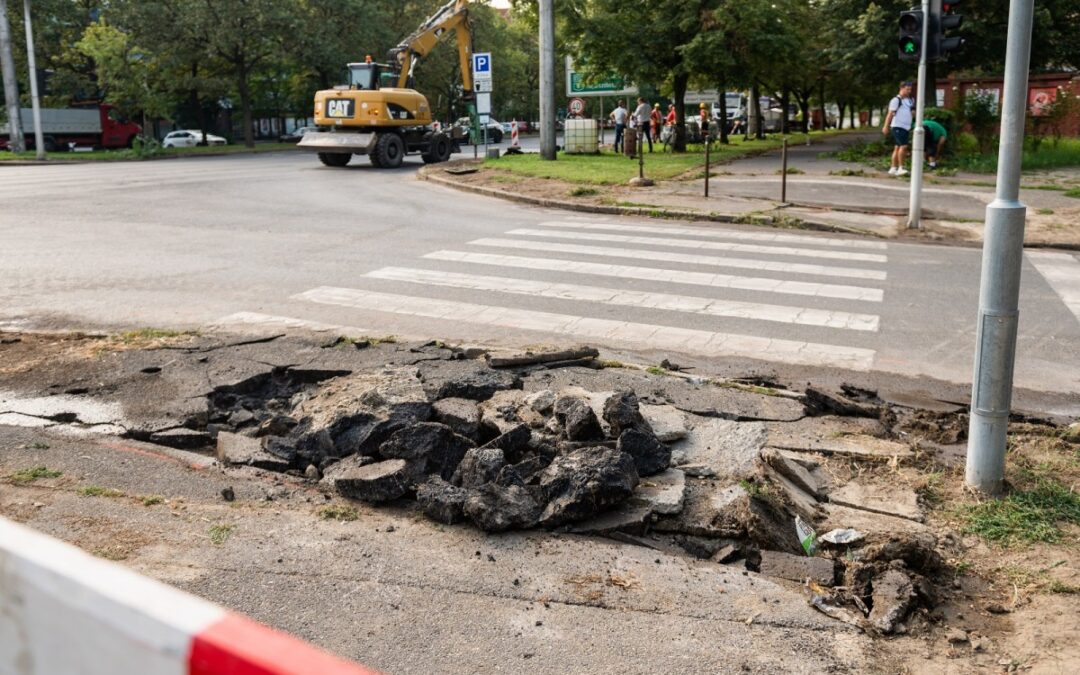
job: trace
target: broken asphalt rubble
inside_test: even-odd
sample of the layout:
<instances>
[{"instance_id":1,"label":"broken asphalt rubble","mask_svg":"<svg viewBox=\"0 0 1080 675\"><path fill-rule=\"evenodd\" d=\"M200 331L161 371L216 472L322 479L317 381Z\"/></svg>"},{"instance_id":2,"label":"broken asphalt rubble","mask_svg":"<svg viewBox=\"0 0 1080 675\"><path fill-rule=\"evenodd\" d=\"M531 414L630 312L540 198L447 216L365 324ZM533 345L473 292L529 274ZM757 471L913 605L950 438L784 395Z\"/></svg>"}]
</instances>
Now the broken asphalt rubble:
<instances>
[{"instance_id":1,"label":"broken asphalt rubble","mask_svg":"<svg viewBox=\"0 0 1080 675\"><path fill-rule=\"evenodd\" d=\"M414 505L430 519L447 524L467 522L487 532L538 527L617 540L739 567L804 585L811 605L835 618L878 633L900 632L914 609L934 605L932 579L942 566L935 536L925 524L913 490L852 481L837 485L829 463L847 458L884 463L908 461L913 453L894 431L904 425L931 425L949 416L886 403L871 392L848 388L835 392L809 388L804 395L777 388L721 386L675 374L665 376L627 368L599 368L594 348L495 354L440 345L337 345L308 351L300 367L284 347L271 360L212 371L213 360L192 349L191 362L206 365L213 389L181 420L131 422L129 437L191 448L213 446L222 465L282 473L313 482L328 493L373 504ZM806 556L794 526L796 516L822 533L814 556ZM942 441L949 442L949 424L941 423ZM189 392L199 385L189 381L175 393Z\"/></svg>"}]
</instances>

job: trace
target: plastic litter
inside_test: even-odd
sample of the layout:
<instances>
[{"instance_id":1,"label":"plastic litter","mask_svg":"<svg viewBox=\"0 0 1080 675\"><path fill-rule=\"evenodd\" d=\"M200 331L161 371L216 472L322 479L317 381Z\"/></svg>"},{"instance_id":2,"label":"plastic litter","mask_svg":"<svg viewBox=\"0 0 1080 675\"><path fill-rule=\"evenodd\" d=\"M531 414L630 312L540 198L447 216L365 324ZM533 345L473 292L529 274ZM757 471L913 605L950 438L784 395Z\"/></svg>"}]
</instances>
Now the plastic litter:
<instances>
[{"instance_id":1,"label":"plastic litter","mask_svg":"<svg viewBox=\"0 0 1080 675\"><path fill-rule=\"evenodd\" d=\"M798 516L795 517L795 527L797 536L807 556L813 556L817 550L817 535L815 531Z\"/></svg>"},{"instance_id":2,"label":"plastic litter","mask_svg":"<svg viewBox=\"0 0 1080 675\"><path fill-rule=\"evenodd\" d=\"M833 545L849 545L859 543L865 539L865 535L859 531L849 528L831 530L820 537L820 540Z\"/></svg>"}]
</instances>

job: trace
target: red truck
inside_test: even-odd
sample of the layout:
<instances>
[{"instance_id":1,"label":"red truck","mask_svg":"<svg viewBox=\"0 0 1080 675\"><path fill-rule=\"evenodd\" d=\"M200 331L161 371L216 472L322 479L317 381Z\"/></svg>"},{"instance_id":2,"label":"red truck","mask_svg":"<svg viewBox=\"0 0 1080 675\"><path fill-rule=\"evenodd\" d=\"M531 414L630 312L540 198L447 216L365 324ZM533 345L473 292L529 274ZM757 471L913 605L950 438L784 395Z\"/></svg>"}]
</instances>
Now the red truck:
<instances>
[{"instance_id":1,"label":"red truck","mask_svg":"<svg viewBox=\"0 0 1080 675\"><path fill-rule=\"evenodd\" d=\"M100 149L123 148L131 147L135 138L142 132L141 127L125 118L115 107L106 104L66 108L44 108L40 110L43 138L46 151L53 152L67 150L72 147L87 147ZM32 110L28 108L21 108L20 116L27 149L33 149L35 141ZM9 144L9 127L5 124L0 127L0 150L7 149Z\"/></svg>"}]
</instances>

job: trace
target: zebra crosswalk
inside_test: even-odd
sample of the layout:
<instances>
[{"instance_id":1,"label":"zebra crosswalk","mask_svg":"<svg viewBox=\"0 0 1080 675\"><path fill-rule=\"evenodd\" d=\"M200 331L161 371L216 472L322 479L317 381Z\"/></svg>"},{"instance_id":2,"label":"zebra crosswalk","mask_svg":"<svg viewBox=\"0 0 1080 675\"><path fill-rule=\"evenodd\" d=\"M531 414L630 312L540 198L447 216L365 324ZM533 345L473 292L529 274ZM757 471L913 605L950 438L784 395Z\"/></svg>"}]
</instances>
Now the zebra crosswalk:
<instances>
[{"instance_id":1,"label":"zebra crosswalk","mask_svg":"<svg viewBox=\"0 0 1080 675\"><path fill-rule=\"evenodd\" d=\"M889 245L879 241L696 226L575 219L543 222L419 255L406 264L389 265L370 270L346 287L321 285L290 297L306 307L337 308L366 325L392 326L403 322L428 334L391 329L385 331L421 338L445 337L447 326L466 326L480 336L496 328L590 342L600 345L687 354L702 357L736 357L868 371L874 366L876 336L882 324L877 309L884 301ZM269 318L240 314L231 323L266 324ZM286 316L272 319L287 324Z\"/></svg>"}]
</instances>

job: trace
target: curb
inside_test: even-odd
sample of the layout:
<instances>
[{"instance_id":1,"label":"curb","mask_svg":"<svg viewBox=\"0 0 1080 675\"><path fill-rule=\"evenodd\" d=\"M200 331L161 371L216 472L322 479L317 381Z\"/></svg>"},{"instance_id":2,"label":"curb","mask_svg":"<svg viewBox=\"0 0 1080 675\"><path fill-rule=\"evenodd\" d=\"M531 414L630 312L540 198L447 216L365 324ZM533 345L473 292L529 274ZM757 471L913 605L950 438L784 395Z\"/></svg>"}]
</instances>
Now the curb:
<instances>
[{"instance_id":1,"label":"curb","mask_svg":"<svg viewBox=\"0 0 1080 675\"><path fill-rule=\"evenodd\" d=\"M614 206L578 203L511 193L494 188L465 184L431 173L445 168L422 167L417 174L420 179L458 190L524 204L588 213L612 215L625 215L688 220L693 221L761 225L772 226L777 220L771 216L752 215L748 216L735 216L674 209ZM881 238L878 233L860 228L839 226L800 218L799 220L810 229L821 231L862 235Z\"/></svg>"},{"instance_id":2,"label":"curb","mask_svg":"<svg viewBox=\"0 0 1080 675\"><path fill-rule=\"evenodd\" d=\"M130 672L145 675L371 675L377 672L343 660L298 639L228 611L219 606L90 555L72 546L0 517L0 673L111 675Z\"/></svg>"}]
</instances>

